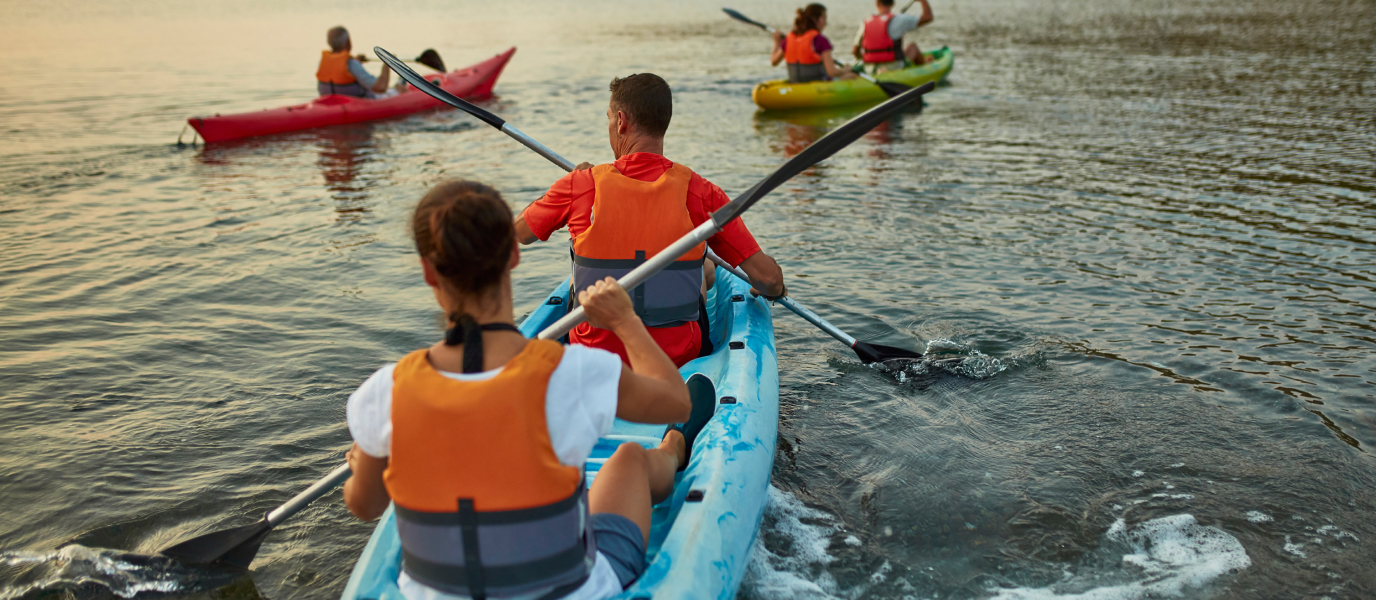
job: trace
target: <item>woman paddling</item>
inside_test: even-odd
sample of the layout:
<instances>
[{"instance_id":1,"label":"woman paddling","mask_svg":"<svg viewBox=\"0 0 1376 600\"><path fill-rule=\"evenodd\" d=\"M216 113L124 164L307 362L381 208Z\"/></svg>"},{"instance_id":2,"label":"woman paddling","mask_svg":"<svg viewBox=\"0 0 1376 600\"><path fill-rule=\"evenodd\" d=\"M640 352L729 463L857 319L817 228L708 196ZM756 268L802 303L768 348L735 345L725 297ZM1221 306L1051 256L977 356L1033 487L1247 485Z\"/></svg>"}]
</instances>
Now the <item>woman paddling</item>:
<instances>
[{"instance_id":1,"label":"woman paddling","mask_svg":"<svg viewBox=\"0 0 1376 600\"><path fill-rule=\"evenodd\" d=\"M579 293L579 301L593 325L612 330L625 344L630 367L608 351L525 338L514 326L510 272L519 263L511 212L495 190L478 182L457 181L437 185L418 204L411 223L424 277L452 325L444 340L378 370L349 399L347 417L354 444L347 457L353 472L344 489L346 504L359 519L374 520L393 502L403 551L399 589L411 600L453 597L606 598L619 593L643 572L652 506L672 492L674 474L687 460L683 434L671 428L657 450L626 443L603 465L591 490L584 491L583 465L600 437L610 432L614 417L645 423L686 422L690 412L689 392L672 362L649 335L624 290L610 277Z\"/></svg>"},{"instance_id":2,"label":"woman paddling","mask_svg":"<svg viewBox=\"0 0 1376 600\"><path fill-rule=\"evenodd\" d=\"M821 33L827 23L826 7L815 2L797 11L794 27L786 36L777 31L773 32L774 48L770 58L772 66L777 66L780 61L786 61L790 83L800 83L838 79L853 79L857 77L854 73L839 67L832 58L832 43Z\"/></svg>"}]
</instances>

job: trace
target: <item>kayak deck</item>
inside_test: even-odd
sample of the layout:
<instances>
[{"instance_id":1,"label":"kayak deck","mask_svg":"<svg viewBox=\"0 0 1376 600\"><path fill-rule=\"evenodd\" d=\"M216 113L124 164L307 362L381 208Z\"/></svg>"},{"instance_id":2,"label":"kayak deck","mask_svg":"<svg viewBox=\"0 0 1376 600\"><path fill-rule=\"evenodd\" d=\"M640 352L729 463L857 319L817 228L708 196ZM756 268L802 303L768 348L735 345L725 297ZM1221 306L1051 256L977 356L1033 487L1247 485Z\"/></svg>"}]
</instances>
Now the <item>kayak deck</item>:
<instances>
[{"instance_id":1,"label":"kayak deck","mask_svg":"<svg viewBox=\"0 0 1376 600\"><path fill-rule=\"evenodd\" d=\"M207 143L212 143L334 125L349 124L402 116L448 106L408 84L403 91L393 96L371 99L334 94L319 97L303 104L252 112L206 117L191 117L187 121ZM515 51L514 47L485 61L447 73L427 75L426 79L455 95L468 100L479 100L489 97L498 78Z\"/></svg>"},{"instance_id":2,"label":"kayak deck","mask_svg":"<svg viewBox=\"0 0 1376 600\"><path fill-rule=\"evenodd\" d=\"M685 379L699 373L711 380L717 400L716 413L697 438L687 469L678 474L671 498L654 507L645 574L617 598L697 598L734 596L744 574L765 507L776 445L778 413L778 373L772 322L768 303L749 294L749 285L718 268L716 285L709 291L708 306L714 352L679 368ZM396 580L400 573L401 549L392 509L388 507L354 568L342 599L402 599ZM598 441L584 469L588 483L593 483L600 468L621 443L632 442L651 448L658 446L666 426L631 423L617 419L611 433ZM531 337L565 314L568 284L564 282L521 324L522 333Z\"/></svg>"},{"instance_id":3,"label":"kayak deck","mask_svg":"<svg viewBox=\"0 0 1376 600\"><path fill-rule=\"evenodd\" d=\"M882 101L888 97L876 84L858 78L851 80L821 81L805 83L791 83L786 80L767 81L756 85L752 92L752 100L761 108L767 110L781 110L823 107ZM925 64L879 74L874 78L881 82L892 82L914 87L933 81L938 82L944 80L953 68L953 54L949 47L944 47L924 54L933 60Z\"/></svg>"}]
</instances>

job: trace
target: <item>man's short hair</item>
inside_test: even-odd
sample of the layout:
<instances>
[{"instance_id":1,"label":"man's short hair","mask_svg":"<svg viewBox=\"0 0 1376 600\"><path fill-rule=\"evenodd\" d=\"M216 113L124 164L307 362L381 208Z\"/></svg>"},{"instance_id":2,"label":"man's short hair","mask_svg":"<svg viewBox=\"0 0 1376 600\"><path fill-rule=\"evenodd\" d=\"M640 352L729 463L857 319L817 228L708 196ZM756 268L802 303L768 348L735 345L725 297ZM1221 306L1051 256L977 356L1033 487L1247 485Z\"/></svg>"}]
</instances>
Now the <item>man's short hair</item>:
<instances>
[{"instance_id":1,"label":"man's short hair","mask_svg":"<svg viewBox=\"0 0 1376 600\"><path fill-rule=\"evenodd\" d=\"M894 0L877 0L878 3L884 6L892 8L895 4Z\"/></svg>"},{"instance_id":2,"label":"man's short hair","mask_svg":"<svg viewBox=\"0 0 1376 600\"><path fill-rule=\"evenodd\" d=\"M656 137L664 137L672 116L672 95L668 84L659 76L649 73L641 73L613 79L610 85L611 101L615 108L624 112L642 133Z\"/></svg>"},{"instance_id":3,"label":"man's short hair","mask_svg":"<svg viewBox=\"0 0 1376 600\"><path fill-rule=\"evenodd\" d=\"M327 31L327 42L333 52L338 52L343 51L348 44L350 39L349 32L342 26L336 26Z\"/></svg>"}]
</instances>

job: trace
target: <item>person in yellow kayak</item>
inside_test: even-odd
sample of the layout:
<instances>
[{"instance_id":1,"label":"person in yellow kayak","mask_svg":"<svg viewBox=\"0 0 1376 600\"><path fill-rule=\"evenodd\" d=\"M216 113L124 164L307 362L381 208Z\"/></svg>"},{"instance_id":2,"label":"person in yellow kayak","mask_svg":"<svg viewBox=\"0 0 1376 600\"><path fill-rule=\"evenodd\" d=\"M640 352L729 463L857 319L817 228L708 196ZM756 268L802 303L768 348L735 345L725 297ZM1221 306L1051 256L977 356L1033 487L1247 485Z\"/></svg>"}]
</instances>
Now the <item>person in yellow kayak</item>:
<instances>
[{"instance_id":1,"label":"person in yellow kayak","mask_svg":"<svg viewBox=\"0 0 1376 600\"><path fill-rule=\"evenodd\" d=\"M323 50L316 76L318 83L317 89L321 96L337 94L363 98L374 98L388 92L390 69L384 64L378 77L373 76L361 65L361 60L366 60L366 55L351 56L352 45L349 33L343 26L336 26L327 31L327 40L330 50Z\"/></svg>"},{"instance_id":2,"label":"person in yellow kayak","mask_svg":"<svg viewBox=\"0 0 1376 600\"><path fill-rule=\"evenodd\" d=\"M343 488L346 505L361 520L377 519L393 503L403 559L398 585L405 598L608 598L620 593L644 572L652 506L672 493L675 472L686 464L688 448L681 430L670 428L657 449L623 443L601 468L591 489L585 491L584 465L600 437L610 434L615 418L663 425L689 420L691 397L676 367L654 341L635 313L629 295L611 278L600 280L577 294L592 324L615 332L625 345L629 367L615 353L524 337L514 324L511 270L520 263L511 210L495 190L478 182L452 181L435 186L418 204L410 223L423 276L451 327L442 341L413 352L374 373L349 397L346 414L353 445L347 456L352 475Z\"/></svg>"},{"instance_id":3,"label":"person in yellow kayak","mask_svg":"<svg viewBox=\"0 0 1376 600\"><path fill-rule=\"evenodd\" d=\"M853 55L864 63L864 68L873 74L902 69L910 65L923 65L927 60L914 41L903 47L903 39L905 34L931 22L934 17L928 0L918 0L922 7L922 15L898 14L893 13L894 0L876 0L876 14L869 16L863 21L853 44Z\"/></svg>"},{"instance_id":4,"label":"person in yellow kayak","mask_svg":"<svg viewBox=\"0 0 1376 600\"><path fill-rule=\"evenodd\" d=\"M771 66L776 66L782 61L786 62L790 83L803 83L815 81L854 79L856 74L837 65L832 56L833 44L821 33L827 24L827 9L822 4L812 3L798 10L793 29L785 35L777 31L773 32L774 46L770 59Z\"/></svg>"}]
</instances>

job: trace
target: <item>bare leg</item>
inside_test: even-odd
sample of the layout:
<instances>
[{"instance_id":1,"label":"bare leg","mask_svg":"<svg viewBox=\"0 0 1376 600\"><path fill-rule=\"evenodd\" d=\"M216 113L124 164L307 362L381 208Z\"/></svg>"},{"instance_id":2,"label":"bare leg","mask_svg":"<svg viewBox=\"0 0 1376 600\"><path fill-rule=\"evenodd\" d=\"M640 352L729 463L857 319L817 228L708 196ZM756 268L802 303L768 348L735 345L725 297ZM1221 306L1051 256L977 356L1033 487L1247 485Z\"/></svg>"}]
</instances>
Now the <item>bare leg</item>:
<instances>
[{"instance_id":1,"label":"bare leg","mask_svg":"<svg viewBox=\"0 0 1376 600\"><path fill-rule=\"evenodd\" d=\"M915 43L909 43L904 50L906 56L911 63L915 65L925 64L926 58Z\"/></svg>"},{"instance_id":2,"label":"bare leg","mask_svg":"<svg viewBox=\"0 0 1376 600\"><path fill-rule=\"evenodd\" d=\"M612 513L626 517L639 526L647 543L650 529L652 505L665 500L672 491L675 472L686 456L686 446L682 434L671 430L657 449L647 450L635 443L623 443L601 468L589 493L590 509L591 513Z\"/></svg>"}]
</instances>

